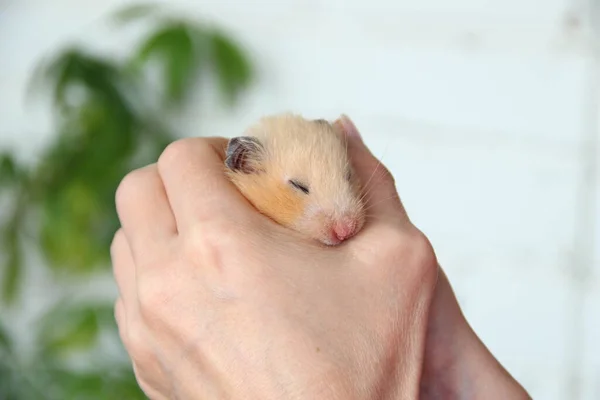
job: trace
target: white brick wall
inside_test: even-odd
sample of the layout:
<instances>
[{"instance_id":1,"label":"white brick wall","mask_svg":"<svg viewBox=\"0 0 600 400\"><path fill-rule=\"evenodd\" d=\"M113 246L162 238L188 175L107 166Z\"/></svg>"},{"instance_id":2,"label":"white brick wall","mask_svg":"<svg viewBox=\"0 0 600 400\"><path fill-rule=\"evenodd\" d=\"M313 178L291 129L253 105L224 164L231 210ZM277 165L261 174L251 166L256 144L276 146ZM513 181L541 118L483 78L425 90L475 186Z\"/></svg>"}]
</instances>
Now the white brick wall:
<instances>
[{"instance_id":1,"label":"white brick wall","mask_svg":"<svg viewBox=\"0 0 600 400\"><path fill-rule=\"evenodd\" d=\"M170 2L192 13L221 23L248 45L260 67L261 80L231 117L214 105L190 111L180 122L184 134L235 135L261 114L290 110L331 118L344 111L353 117L373 149L394 172L402 196L415 222L430 236L463 304L466 314L487 345L537 399L600 399L600 231L600 166L589 169L592 140L598 125L590 94L599 65L593 65L588 26L573 23L573 16L589 16L589 9L565 0L367 0L264 0L253 2L210 0L202 2ZM124 52L123 39L101 27L99 17L124 1L40 0L12 1L0 8L0 145L17 147L29 155L48 138L48 116L44 111L27 109L22 102L25 80L38 57L67 40L77 39L101 48ZM586 168L597 173L584 180Z\"/></svg>"}]
</instances>

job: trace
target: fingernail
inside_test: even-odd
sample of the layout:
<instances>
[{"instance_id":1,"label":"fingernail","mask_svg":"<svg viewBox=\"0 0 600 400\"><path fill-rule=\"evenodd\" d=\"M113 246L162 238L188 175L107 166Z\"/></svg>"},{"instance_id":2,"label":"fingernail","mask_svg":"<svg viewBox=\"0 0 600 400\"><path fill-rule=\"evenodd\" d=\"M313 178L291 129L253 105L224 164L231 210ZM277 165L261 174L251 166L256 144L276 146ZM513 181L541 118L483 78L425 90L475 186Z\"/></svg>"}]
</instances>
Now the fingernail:
<instances>
[{"instance_id":1,"label":"fingernail","mask_svg":"<svg viewBox=\"0 0 600 400\"><path fill-rule=\"evenodd\" d=\"M358 130L352 121L347 115L343 114L342 114L339 119L346 133L349 137L352 137L361 141L362 143L362 137L359 132Z\"/></svg>"}]
</instances>

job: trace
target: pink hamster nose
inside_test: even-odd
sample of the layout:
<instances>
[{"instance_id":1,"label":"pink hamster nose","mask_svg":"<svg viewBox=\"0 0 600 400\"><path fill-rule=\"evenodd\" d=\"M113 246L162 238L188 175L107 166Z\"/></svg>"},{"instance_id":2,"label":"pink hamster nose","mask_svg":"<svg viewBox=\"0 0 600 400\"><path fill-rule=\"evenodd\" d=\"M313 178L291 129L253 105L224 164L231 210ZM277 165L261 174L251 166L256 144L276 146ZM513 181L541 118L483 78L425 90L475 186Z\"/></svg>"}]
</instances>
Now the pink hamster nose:
<instances>
[{"instance_id":1,"label":"pink hamster nose","mask_svg":"<svg viewBox=\"0 0 600 400\"><path fill-rule=\"evenodd\" d=\"M334 222L332 226L332 236L341 241L345 240L353 236L355 232L356 228L356 221L353 219L348 217L344 217Z\"/></svg>"}]
</instances>

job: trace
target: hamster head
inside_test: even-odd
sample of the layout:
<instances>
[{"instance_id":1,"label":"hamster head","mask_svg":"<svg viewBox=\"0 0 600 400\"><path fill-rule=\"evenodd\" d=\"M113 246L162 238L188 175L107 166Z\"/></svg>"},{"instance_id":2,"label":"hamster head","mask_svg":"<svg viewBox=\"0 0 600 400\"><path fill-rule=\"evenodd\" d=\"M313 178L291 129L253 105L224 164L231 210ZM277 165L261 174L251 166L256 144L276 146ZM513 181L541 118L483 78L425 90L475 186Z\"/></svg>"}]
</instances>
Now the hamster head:
<instances>
[{"instance_id":1,"label":"hamster head","mask_svg":"<svg viewBox=\"0 0 600 400\"><path fill-rule=\"evenodd\" d=\"M364 224L365 218L359 183L348 158L346 142L343 134L336 125L324 120L308 120L296 115L284 114L261 119L242 136L230 139L225 164L230 178L242 193L258 210L278 223L327 245L336 245L358 233Z\"/></svg>"}]
</instances>

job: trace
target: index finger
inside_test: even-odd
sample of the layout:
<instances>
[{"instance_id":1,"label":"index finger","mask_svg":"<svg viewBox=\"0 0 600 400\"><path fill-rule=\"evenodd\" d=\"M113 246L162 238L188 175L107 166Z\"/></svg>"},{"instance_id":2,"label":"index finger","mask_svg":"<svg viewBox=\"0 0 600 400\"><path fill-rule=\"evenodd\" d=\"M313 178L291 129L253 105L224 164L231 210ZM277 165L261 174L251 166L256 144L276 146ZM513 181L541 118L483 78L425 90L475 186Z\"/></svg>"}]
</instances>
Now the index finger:
<instances>
[{"instance_id":1,"label":"index finger","mask_svg":"<svg viewBox=\"0 0 600 400\"><path fill-rule=\"evenodd\" d=\"M220 218L231 219L239 223L247 217L247 207L241 194L226 175L224 162L228 139L219 137L191 138L181 139L170 144L159 158L157 165L160 174L180 232L196 228L199 223Z\"/></svg>"},{"instance_id":2,"label":"index finger","mask_svg":"<svg viewBox=\"0 0 600 400\"><path fill-rule=\"evenodd\" d=\"M342 115L335 123L338 129L342 130L346 138L347 142L348 153L361 183L364 194L365 206L368 215L384 220L394 219L399 220L406 221L408 218L398 194L393 177L389 170L375 157L364 143L358 130L354 124L348 116Z\"/></svg>"}]
</instances>

